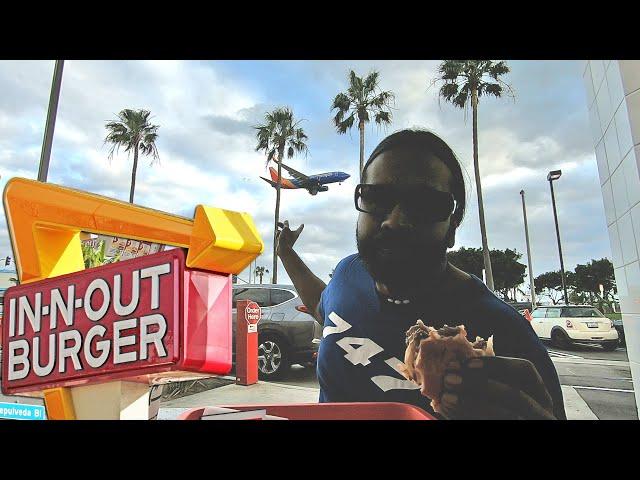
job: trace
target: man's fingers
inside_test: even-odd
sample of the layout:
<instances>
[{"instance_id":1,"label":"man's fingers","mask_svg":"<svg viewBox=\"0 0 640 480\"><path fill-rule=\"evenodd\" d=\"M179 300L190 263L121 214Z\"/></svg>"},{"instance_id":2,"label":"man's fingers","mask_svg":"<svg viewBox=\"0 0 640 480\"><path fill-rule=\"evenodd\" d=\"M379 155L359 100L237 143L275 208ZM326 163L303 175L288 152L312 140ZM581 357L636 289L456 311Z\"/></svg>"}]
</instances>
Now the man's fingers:
<instances>
[{"instance_id":1,"label":"man's fingers","mask_svg":"<svg viewBox=\"0 0 640 480\"><path fill-rule=\"evenodd\" d=\"M493 380L488 380L484 389L471 394L467 391L459 392L452 392L446 389L441 398L442 409L449 418L464 419L553 419L553 415L523 391Z\"/></svg>"},{"instance_id":2,"label":"man's fingers","mask_svg":"<svg viewBox=\"0 0 640 480\"><path fill-rule=\"evenodd\" d=\"M442 413L447 419L462 420L513 420L524 419L519 414L506 407L486 402L480 402L449 394L444 394L440 406Z\"/></svg>"},{"instance_id":3,"label":"man's fingers","mask_svg":"<svg viewBox=\"0 0 640 480\"><path fill-rule=\"evenodd\" d=\"M554 419L550 409L544 407L522 390L510 386L494 380L489 380L486 392L486 400L491 403L506 402L502 405L508 405L509 409L515 412L521 417L525 419L535 419L539 420L550 419Z\"/></svg>"},{"instance_id":4,"label":"man's fingers","mask_svg":"<svg viewBox=\"0 0 640 480\"><path fill-rule=\"evenodd\" d=\"M535 367L530 361L518 358L500 357L475 357L464 363L461 370L462 382L462 389L471 392L485 388L486 382L490 379L522 391L532 398L544 408L551 411L553 407L552 399Z\"/></svg>"},{"instance_id":5,"label":"man's fingers","mask_svg":"<svg viewBox=\"0 0 640 480\"><path fill-rule=\"evenodd\" d=\"M304 228L304 224L302 224L298 227L299 228L295 230L295 232L298 236L301 233Z\"/></svg>"}]
</instances>

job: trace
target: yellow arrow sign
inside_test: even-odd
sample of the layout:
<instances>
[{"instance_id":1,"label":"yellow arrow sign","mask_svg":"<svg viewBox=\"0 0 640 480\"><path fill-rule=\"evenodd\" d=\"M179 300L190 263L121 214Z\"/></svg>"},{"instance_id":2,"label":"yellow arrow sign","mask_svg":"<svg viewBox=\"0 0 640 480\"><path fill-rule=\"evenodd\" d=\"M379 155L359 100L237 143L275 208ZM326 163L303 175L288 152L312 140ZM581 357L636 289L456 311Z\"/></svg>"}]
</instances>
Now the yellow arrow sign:
<instances>
[{"instance_id":1,"label":"yellow arrow sign","mask_svg":"<svg viewBox=\"0 0 640 480\"><path fill-rule=\"evenodd\" d=\"M187 266L224 273L239 273L263 252L264 244L249 214L198 205L193 220L78 190L21 178L13 178L7 182L4 192L4 206L20 283L27 283L84 269L80 238L80 231L122 237L187 248Z\"/></svg>"}]
</instances>

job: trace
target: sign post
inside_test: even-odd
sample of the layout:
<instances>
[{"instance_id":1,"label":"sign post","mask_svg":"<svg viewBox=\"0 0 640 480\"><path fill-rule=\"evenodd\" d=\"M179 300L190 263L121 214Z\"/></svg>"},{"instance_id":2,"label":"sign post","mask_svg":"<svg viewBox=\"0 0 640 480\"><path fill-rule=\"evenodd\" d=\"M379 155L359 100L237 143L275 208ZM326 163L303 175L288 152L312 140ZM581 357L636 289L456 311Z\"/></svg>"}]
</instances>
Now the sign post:
<instances>
[{"instance_id":1,"label":"sign post","mask_svg":"<svg viewBox=\"0 0 640 480\"><path fill-rule=\"evenodd\" d=\"M242 385L251 385L257 383L258 379L258 338L257 325L261 316L261 310L258 304L254 302L246 300L237 301L236 334L236 383Z\"/></svg>"}]
</instances>

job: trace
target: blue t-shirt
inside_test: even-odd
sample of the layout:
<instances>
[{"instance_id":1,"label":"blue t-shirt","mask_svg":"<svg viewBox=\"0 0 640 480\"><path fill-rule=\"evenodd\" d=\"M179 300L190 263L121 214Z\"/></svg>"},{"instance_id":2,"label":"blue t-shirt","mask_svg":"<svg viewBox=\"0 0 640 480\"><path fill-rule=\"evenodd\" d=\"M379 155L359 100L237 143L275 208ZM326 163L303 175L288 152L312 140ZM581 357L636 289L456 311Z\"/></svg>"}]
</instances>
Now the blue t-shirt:
<instances>
[{"instance_id":1,"label":"blue t-shirt","mask_svg":"<svg viewBox=\"0 0 640 480\"><path fill-rule=\"evenodd\" d=\"M324 320L323 337L319 348L317 371L320 388L320 402L397 402L413 404L432 414L430 400L420 394L419 387L406 379L399 373L396 365L404 360L406 331L420 319L427 325L440 326L445 323L452 326L465 325L469 338L481 337L486 339L493 334L495 355L528 359L535 365L554 402L554 412L557 418L565 419L562 394L556 370L546 350L527 320L513 308L499 299L474 275L461 289L446 297L429 298L429 291L419 304L395 305L381 299L376 290L374 281L358 255L354 254L344 259L337 265L331 280L321 295L319 311Z\"/></svg>"}]
</instances>

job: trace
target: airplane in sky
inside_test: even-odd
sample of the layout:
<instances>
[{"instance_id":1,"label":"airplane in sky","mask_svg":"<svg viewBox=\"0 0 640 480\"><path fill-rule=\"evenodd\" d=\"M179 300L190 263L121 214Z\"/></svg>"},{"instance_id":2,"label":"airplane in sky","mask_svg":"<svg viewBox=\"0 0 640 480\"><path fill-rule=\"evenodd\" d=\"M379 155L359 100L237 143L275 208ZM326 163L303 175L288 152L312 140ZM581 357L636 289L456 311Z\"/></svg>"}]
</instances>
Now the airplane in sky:
<instances>
[{"instance_id":1,"label":"airplane in sky","mask_svg":"<svg viewBox=\"0 0 640 480\"><path fill-rule=\"evenodd\" d=\"M303 188L307 190L311 195L315 195L319 192L329 191L326 184L338 182L340 184L351 176L344 172L330 172L307 176L282 163L281 165L293 178L281 178L281 188L286 189L296 189ZM271 180L263 177L259 177L275 188L277 186L278 176L276 169L269 167Z\"/></svg>"}]
</instances>

